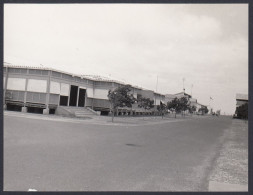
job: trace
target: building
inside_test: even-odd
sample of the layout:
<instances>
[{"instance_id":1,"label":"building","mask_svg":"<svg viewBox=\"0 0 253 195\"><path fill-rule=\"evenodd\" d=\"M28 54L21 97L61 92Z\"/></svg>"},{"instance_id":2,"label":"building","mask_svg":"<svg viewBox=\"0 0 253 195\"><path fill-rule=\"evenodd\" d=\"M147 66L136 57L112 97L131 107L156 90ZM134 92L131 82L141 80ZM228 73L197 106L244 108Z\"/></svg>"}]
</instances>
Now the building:
<instances>
[{"instance_id":1,"label":"building","mask_svg":"<svg viewBox=\"0 0 253 195\"><path fill-rule=\"evenodd\" d=\"M110 103L107 96L110 89L114 89L120 86L128 84L119 81L104 77L91 75L77 75L49 68L40 67L18 66L7 63L4 63L3 72L4 70L4 108L26 112L38 112L46 114L54 114L61 107L67 107L86 108L90 110L96 111L106 116L110 110ZM160 101L164 101L165 96L161 94L135 86L131 85L134 98L139 94L145 97L148 97L154 101L156 106L160 104ZM119 108L117 114L143 114L145 111L134 104L132 108Z\"/></svg>"},{"instance_id":2,"label":"building","mask_svg":"<svg viewBox=\"0 0 253 195\"><path fill-rule=\"evenodd\" d=\"M199 109L206 107L208 107L204 105L199 103L197 100L198 99L192 98L192 96L188 94L183 91L183 92L178 93L174 94L166 94L165 97L165 102L166 104L176 98L181 99L179 98L185 97L187 99L190 106L194 106L196 107L196 111L193 113L197 113ZM186 112L187 114L187 111Z\"/></svg>"},{"instance_id":3,"label":"building","mask_svg":"<svg viewBox=\"0 0 253 195\"><path fill-rule=\"evenodd\" d=\"M234 118L247 119L248 119L248 106L244 104L247 104L248 102L248 94L236 94L236 108L234 116Z\"/></svg>"},{"instance_id":4,"label":"building","mask_svg":"<svg viewBox=\"0 0 253 195\"><path fill-rule=\"evenodd\" d=\"M236 94L236 108L246 103L248 103L248 94Z\"/></svg>"}]
</instances>

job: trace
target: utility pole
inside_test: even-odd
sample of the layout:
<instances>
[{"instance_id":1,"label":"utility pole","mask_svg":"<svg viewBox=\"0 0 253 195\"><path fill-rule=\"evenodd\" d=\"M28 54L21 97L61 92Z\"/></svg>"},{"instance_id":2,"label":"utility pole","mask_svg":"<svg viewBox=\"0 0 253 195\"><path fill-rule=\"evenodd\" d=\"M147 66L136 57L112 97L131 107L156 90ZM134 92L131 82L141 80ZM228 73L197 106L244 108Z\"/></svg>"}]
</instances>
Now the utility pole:
<instances>
[{"instance_id":1,"label":"utility pole","mask_svg":"<svg viewBox=\"0 0 253 195\"><path fill-rule=\"evenodd\" d=\"M193 84L191 86L191 95L192 97L192 92Z\"/></svg>"},{"instance_id":2,"label":"utility pole","mask_svg":"<svg viewBox=\"0 0 253 195\"><path fill-rule=\"evenodd\" d=\"M157 92L158 80L158 76L157 74L157 78L156 89L156 94Z\"/></svg>"},{"instance_id":3,"label":"utility pole","mask_svg":"<svg viewBox=\"0 0 253 195\"><path fill-rule=\"evenodd\" d=\"M156 89L155 93L156 92L157 93L158 80L158 74L157 76ZM156 105L156 94L155 96L155 100L154 105Z\"/></svg>"},{"instance_id":4,"label":"utility pole","mask_svg":"<svg viewBox=\"0 0 253 195\"><path fill-rule=\"evenodd\" d=\"M183 91L185 94L185 89L184 84L185 78L183 78Z\"/></svg>"}]
</instances>

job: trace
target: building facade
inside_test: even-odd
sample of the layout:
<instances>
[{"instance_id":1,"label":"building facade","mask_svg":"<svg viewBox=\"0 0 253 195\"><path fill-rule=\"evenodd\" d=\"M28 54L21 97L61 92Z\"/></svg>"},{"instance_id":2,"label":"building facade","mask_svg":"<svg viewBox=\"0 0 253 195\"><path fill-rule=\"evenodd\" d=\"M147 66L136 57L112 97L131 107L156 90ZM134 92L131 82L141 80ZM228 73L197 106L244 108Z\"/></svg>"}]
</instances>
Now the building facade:
<instances>
[{"instance_id":1,"label":"building facade","mask_svg":"<svg viewBox=\"0 0 253 195\"><path fill-rule=\"evenodd\" d=\"M248 94L236 94L236 108L246 103L248 103Z\"/></svg>"},{"instance_id":2,"label":"building facade","mask_svg":"<svg viewBox=\"0 0 253 195\"><path fill-rule=\"evenodd\" d=\"M54 113L57 108L62 106L69 107L83 107L92 109L101 112L101 114L108 114L110 110L110 103L107 96L108 91L127 84L122 82L103 77L90 75L76 75L61 71L49 68L21 66L17 66L6 63L5 62L3 70L4 74L3 80L4 98L4 107L8 109L19 109L25 112L28 111L39 110L45 114ZM160 101L164 101L165 97L164 95L154 92L150 90L146 90L136 86L131 86L133 95L137 98L137 95L140 94L145 97L155 100L155 105L159 105ZM142 114L144 111L134 104L132 108L119 108L118 113L121 114Z\"/></svg>"},{"instance_id":3,"label":"building facade","mask_svg":"<svg viewBox=\"0 0 253 195\"><path fill-rule=\"evenodd\" d=\"M178 93L174 94L166 94L165 97L165 102L166 104L176 98L180 99L180 98L184 97L188 100L188 104L191 106L195 106L196 110L195 112L194 110L194 114L198 113L198 110L205 107L207 108L208 107L204 105L199 103L197 100L198 99L192 98L192 96L188 94L183 91L183 92ZM188 113L188 111L185 112Z\"/></svg>"}]
</instances>

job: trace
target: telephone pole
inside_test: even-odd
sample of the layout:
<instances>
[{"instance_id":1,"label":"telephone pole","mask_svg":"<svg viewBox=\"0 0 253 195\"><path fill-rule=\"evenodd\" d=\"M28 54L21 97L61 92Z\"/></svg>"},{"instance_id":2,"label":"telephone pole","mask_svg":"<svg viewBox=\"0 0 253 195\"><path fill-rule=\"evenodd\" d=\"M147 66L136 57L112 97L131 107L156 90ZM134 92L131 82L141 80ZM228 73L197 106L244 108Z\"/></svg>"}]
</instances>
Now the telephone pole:
<instances>
[{"instance_id":1,"label":"telephone pole","mask_svg":"<svg viewBox=\"0 0 253 195\"><path fill-rule=\"evenodd\" d=\"M191 86L191 95L192 97L192 92L193 84Z\"/></svg>"},{"instance_id":2,"label":"telephone pole","mask_svg":"<svg viewBox=\"0 0 253 195\"><path fill-rule=\"evenodd\" d=\"M185 89L184 84L185 78L183 78L183 91L185 94Z\"/></svg>"},{"instance_id":3,"label":"telephone pole","mask_svg":"<svg viewBox=\"0 0 253 195\"><path fill-rule=\"evenodd\" d=\"M156 87L156 94L157 92L158 80L158 76L157 74L157 78Z\"/></svg>"}]
</instances>

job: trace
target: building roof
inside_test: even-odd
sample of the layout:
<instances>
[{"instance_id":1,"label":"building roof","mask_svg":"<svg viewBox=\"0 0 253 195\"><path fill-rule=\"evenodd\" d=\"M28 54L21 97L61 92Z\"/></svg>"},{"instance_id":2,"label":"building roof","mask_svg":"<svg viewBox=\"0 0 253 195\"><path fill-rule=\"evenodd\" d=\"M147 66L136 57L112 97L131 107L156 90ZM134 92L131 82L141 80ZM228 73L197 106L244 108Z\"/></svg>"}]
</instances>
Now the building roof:
<instances>
[{"instance_id":1,"label":"building roof","mask_svg":"<svg viewBox=\"0 0 253 195\"><path fill-rule=\"evenodd\" d=\"M4 67L19 68L27 68L31 69L46 70L54 71L59 72L65 74L72 75L74 78L74 76L87 79L94 81L101 81L108 82L112 82L124 85L130 85L134 88L144 90L153 91L148 89L147 89L134 85L124 82L111 78L103 76L97 75L82 75L74 74L67 72L62 71L60 70L47 67L46 67L42 65L39 68L39 66L15 65L12 64L7 62L4 62ZM154 93L156 94L163 95L163 94L155 92Z\"/></svg>"},{"instance_id":2,"label":"building roof","mask_svg":"<svg viewBox=\"0 0 253 195\"><path fill-rule=\"evenodd\" d=\"M173 95L179 96L177 95L182 95L191 97L192 96L184 92L179 92L181 93L177 93Z\"/></svg>"},{"instance_id":3,"label":"building roof","mask_svg":"<svg viewBox=\"0 0 253 195\"><path fill-rule=\"evenodd\" d=\"M168 98L175 98L176 96L177 95L169 94L165 94L165 97Z\"/></svg>"},{"instance_id":4,"label":"building roof","mask_svg":"<svg viewBox=\"0 0 253 195\"><path fill-rule=\"evenodd\" d=\"M192 102L196 102L197 104L197 99L193 98L190 98L189 101Z\"/></svg>"},{"instance_id":5,"label":"building roof","mask_svg":"<svg viewBox=\"0 0 253 195\"><path fill-rule=\"evenodd\" d=\"M236 99L239 100L244 100L248 101L248 94L236 94Z\"/></svg>"},{"instance_id":6,"label":"building roof","mask_svg":"<svg viewBox=\"0 0 253 195\"><path fill-rule=\"evenodd\" d=\"M123 85L128 84L121 81L113 79L108 77L97 75L81 75L83 79L84 78L89 79L97 81L111 82L115 82L121 84L125 84Z\"/></svg>"}]
</instances>

